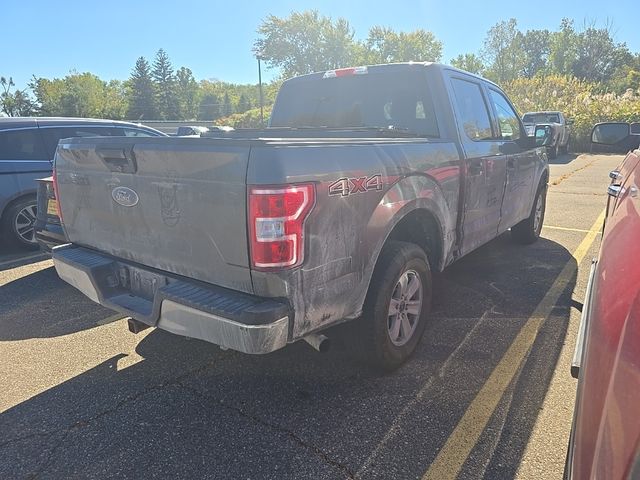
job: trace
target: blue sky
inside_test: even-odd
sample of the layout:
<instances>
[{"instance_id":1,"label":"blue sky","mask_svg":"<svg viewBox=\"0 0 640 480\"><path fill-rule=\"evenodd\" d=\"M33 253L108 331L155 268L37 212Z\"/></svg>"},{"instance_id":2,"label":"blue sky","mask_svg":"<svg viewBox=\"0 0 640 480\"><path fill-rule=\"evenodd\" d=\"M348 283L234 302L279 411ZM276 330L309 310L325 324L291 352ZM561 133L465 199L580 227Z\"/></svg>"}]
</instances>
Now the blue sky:
<instances>
[{"instance_id":1,"label":"blue sky","mask_svg":"<svg viewBox=\"0 0 640 480\"><path fill-rule=\"evenodd\" d=\"M92 72L104 79L126 79L139 55L151 60L159 48L165 48L175 68L185 66L191 68L197 80L212 78L238 83L257 83L257 68L251 50L258 26L267 15L286 16L293 10L316 9L326 16L346 18L354 29L357 38L364 39L370 26L380 25L406 31L422 28L430 30L444 43L444 63L460 53L476 52L480 49L487 30L498 21L515 17L521 30L540 28L557 29L562 17L574 18L577 27L594 20L598 26L612 24L616 41L626 43L633 52L640 51L637 0L619 0L612 2L589 0L558 0L550 2L522 2L454 0L393 1L331 0L320 2L277 0L257 2L191 0L187 1L113 0L99 2L70 0L66 1L25 0L3 2L2 43L0 50L0 75L13 78L19 88L25 87L32 75L47 77L62 77L72 70ZM267 80L276 73L265 71Z\"/></svg>"}]
</instances>

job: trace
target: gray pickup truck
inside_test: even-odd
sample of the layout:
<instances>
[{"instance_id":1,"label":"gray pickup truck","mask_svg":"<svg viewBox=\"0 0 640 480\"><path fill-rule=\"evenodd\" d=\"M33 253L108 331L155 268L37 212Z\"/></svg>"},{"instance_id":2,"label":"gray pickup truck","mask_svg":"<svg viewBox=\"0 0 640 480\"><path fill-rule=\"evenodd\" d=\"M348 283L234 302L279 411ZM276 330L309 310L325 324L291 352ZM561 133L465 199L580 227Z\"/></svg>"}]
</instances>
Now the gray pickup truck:
<instances>
[{"instance_id":1,"label":"gray pickup truck","mask_svg":"<svg viewBox=\"0 0 640 480\"><path fill-rule=\"evenodd\" d=\"M536 126L545 125L550 126L552 131L551 140L548 141L546 147L549 158L554 160L560 154L567 154L569 143L571 136L571 127L574 121L566 118L561 111L542 111L540 112L528 112L524 114L522 120L528 135L533 136L534 132Z\"/></svg>"},{"instance_id":2,"label":"gray pickup truck","mask_svg":"<svg viewBox=\"0 0 640 480\"><path fill-rule=\"evenodd\" d=\"M268 353L303 338L320 350L327 347L326 328L348 320L357 321L345 329L368 361L387 370L398 366L413 352L428 322L432 291L432 274L509 229L515 240L527 244L539 238L544 216L548 169L544 148L537 148L535 138L527 136L515 109L498 86L475 75L437 64L407 63L333 70L289 79L280 89L267 130L223 132L219 138L79 138L60 141L55 159L55 185L66 234L72 243L53 250L57 274L96 302L130 316L129 327L133 332L151 326L247 353ZM541 127L538 143L546 141Z\"/></svg>"}]
</instances>

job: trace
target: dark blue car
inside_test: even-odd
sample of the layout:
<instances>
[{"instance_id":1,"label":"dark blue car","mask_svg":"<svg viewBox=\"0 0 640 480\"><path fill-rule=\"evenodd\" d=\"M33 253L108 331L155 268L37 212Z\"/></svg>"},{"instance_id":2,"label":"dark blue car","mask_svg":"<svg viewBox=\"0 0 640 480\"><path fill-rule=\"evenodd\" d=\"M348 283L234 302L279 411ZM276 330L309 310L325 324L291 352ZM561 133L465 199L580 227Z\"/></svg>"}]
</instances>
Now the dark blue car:
<instances>
[{"instance_id":1,"label":"dark blue car","mask_svg":"<svg viewBox=\"0 0 640 480\"><path fill-rule=\"evenodd\" d=\"M36 195L38 187L37 179L51 175L53 159L58 142L61 138L95 136L163 136L164 134L156 130L132 123L107 120L67 118L10 118L0 118L0 233L7 242L28 248L37 248L38 244L33 230L37 215L37 202Z\"/></svg>"}]
</instances>

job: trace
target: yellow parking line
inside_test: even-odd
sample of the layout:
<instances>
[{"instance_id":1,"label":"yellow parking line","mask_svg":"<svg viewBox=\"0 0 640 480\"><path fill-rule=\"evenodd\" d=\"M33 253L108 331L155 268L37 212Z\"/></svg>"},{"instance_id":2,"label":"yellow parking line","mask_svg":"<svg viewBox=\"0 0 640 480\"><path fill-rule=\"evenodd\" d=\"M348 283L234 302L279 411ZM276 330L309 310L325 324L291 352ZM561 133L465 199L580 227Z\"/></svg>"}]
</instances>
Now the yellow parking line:
<instances>
[{"instance_id":1,"label":"yellow parking line","mask_svg":"<svg viewBox=\"0 0 640 480\"><path fill-rule=\"evenodd\" d=\"M456 479L470 453L484 430L506 390L521 366L535 340L541 325L551 313L558 299L573 277L579 265L589 250L599 232L597 228L603 223L605 212L603 211L572 255L573 259L566 264L552 285L516 337L479 392L470 405L434 461L423 476L423 480L437 480Z\"/></svg>"},{"instance_id":2,"label":"yellow parking line","mask_svg":"<svg viewBox=\"0 0 640 480\"><path fill-rule=\"evenodd\" d=\"M559 230L576 232L585 233L590 233L594 232L594 230L590 230L573 228L563 227L557 226L543 225L543 228ZM595 230L595 233L601 233L601 230Z\"/></svg>"}]
</instances>

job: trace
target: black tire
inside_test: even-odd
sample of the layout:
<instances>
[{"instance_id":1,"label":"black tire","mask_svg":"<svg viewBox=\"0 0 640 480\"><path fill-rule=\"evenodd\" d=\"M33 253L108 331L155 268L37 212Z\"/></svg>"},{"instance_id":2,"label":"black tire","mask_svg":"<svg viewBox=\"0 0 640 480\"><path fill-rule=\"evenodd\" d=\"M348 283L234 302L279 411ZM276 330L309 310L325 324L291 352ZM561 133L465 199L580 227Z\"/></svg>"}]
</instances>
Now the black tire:
<instances>
[{"instance_id":1,"label":"black tire","mask_svg":"<svg viewBox=\"0 0 640 480\"><path fill-rule=\"evenodd\" d=\"M378 260L364 305L362 317L355 322L353 333L357 351L361 359L375 368L385 371L391 371L401 366L414 351L422 336L426 326L432 298L432 277L427 256L421 248L412 243L397 241L390 241L384 247ZM416 310L418 296L416 292L411 296L409 286L419 279L420 285L420 304L417 315L408 310ZM402 277L408 279L407 288L407 300L395 301L402 291L401 282ZM398 310L405 309L392 317L389 313L392 306L392 296ZM403 332L405 325L411 325L409 332ZM398 327L397 332L392 332L392 325ZM391 336L398 334L394 341Z\"/></svg>"},{"instance_id":2,"label":"black tire","mask_svg":"<svg viewBox=\"0 0 640 480\"><path fill-rule=\"evenodd\" d=\"M9 206L4 213L2 219L2 232L5 238L10 244L27 249L34 250L38 248L38 244L35 239L34 231L35 221L35 214L37 211L37 201L35 196L28 196L18 200ZM20 228L21 223L26 227ZM28 226L24 222L30 222Z\"/></svg>"},{"instance_id":3,"label":"black tire","mask_svg":"<svg viewBox=\"0 0 640 480\"><path fill-rule=\"evenodd\" d=\"M551 159L556 159L558 155L558 152L559 148L557 144L553 146L548 148L547 153L548 158Z\"/></svg>"},{"instance_id":4,"label":"black tire","mask_svg":"<svg viewBox=\"0 0 640 480\"><path fill-rule=\"evenodd\" d=\"M538 240L541 232L544 221L544 217L546 209L546 197L547 187L546 183L542 183L538 188L533 204L530 216L517 224L511 228L511 235L514 240L521 244L531 244ZM536 220L539 200L541 203L541 210L539 219Z\"/></svg>"}]
</instances>

